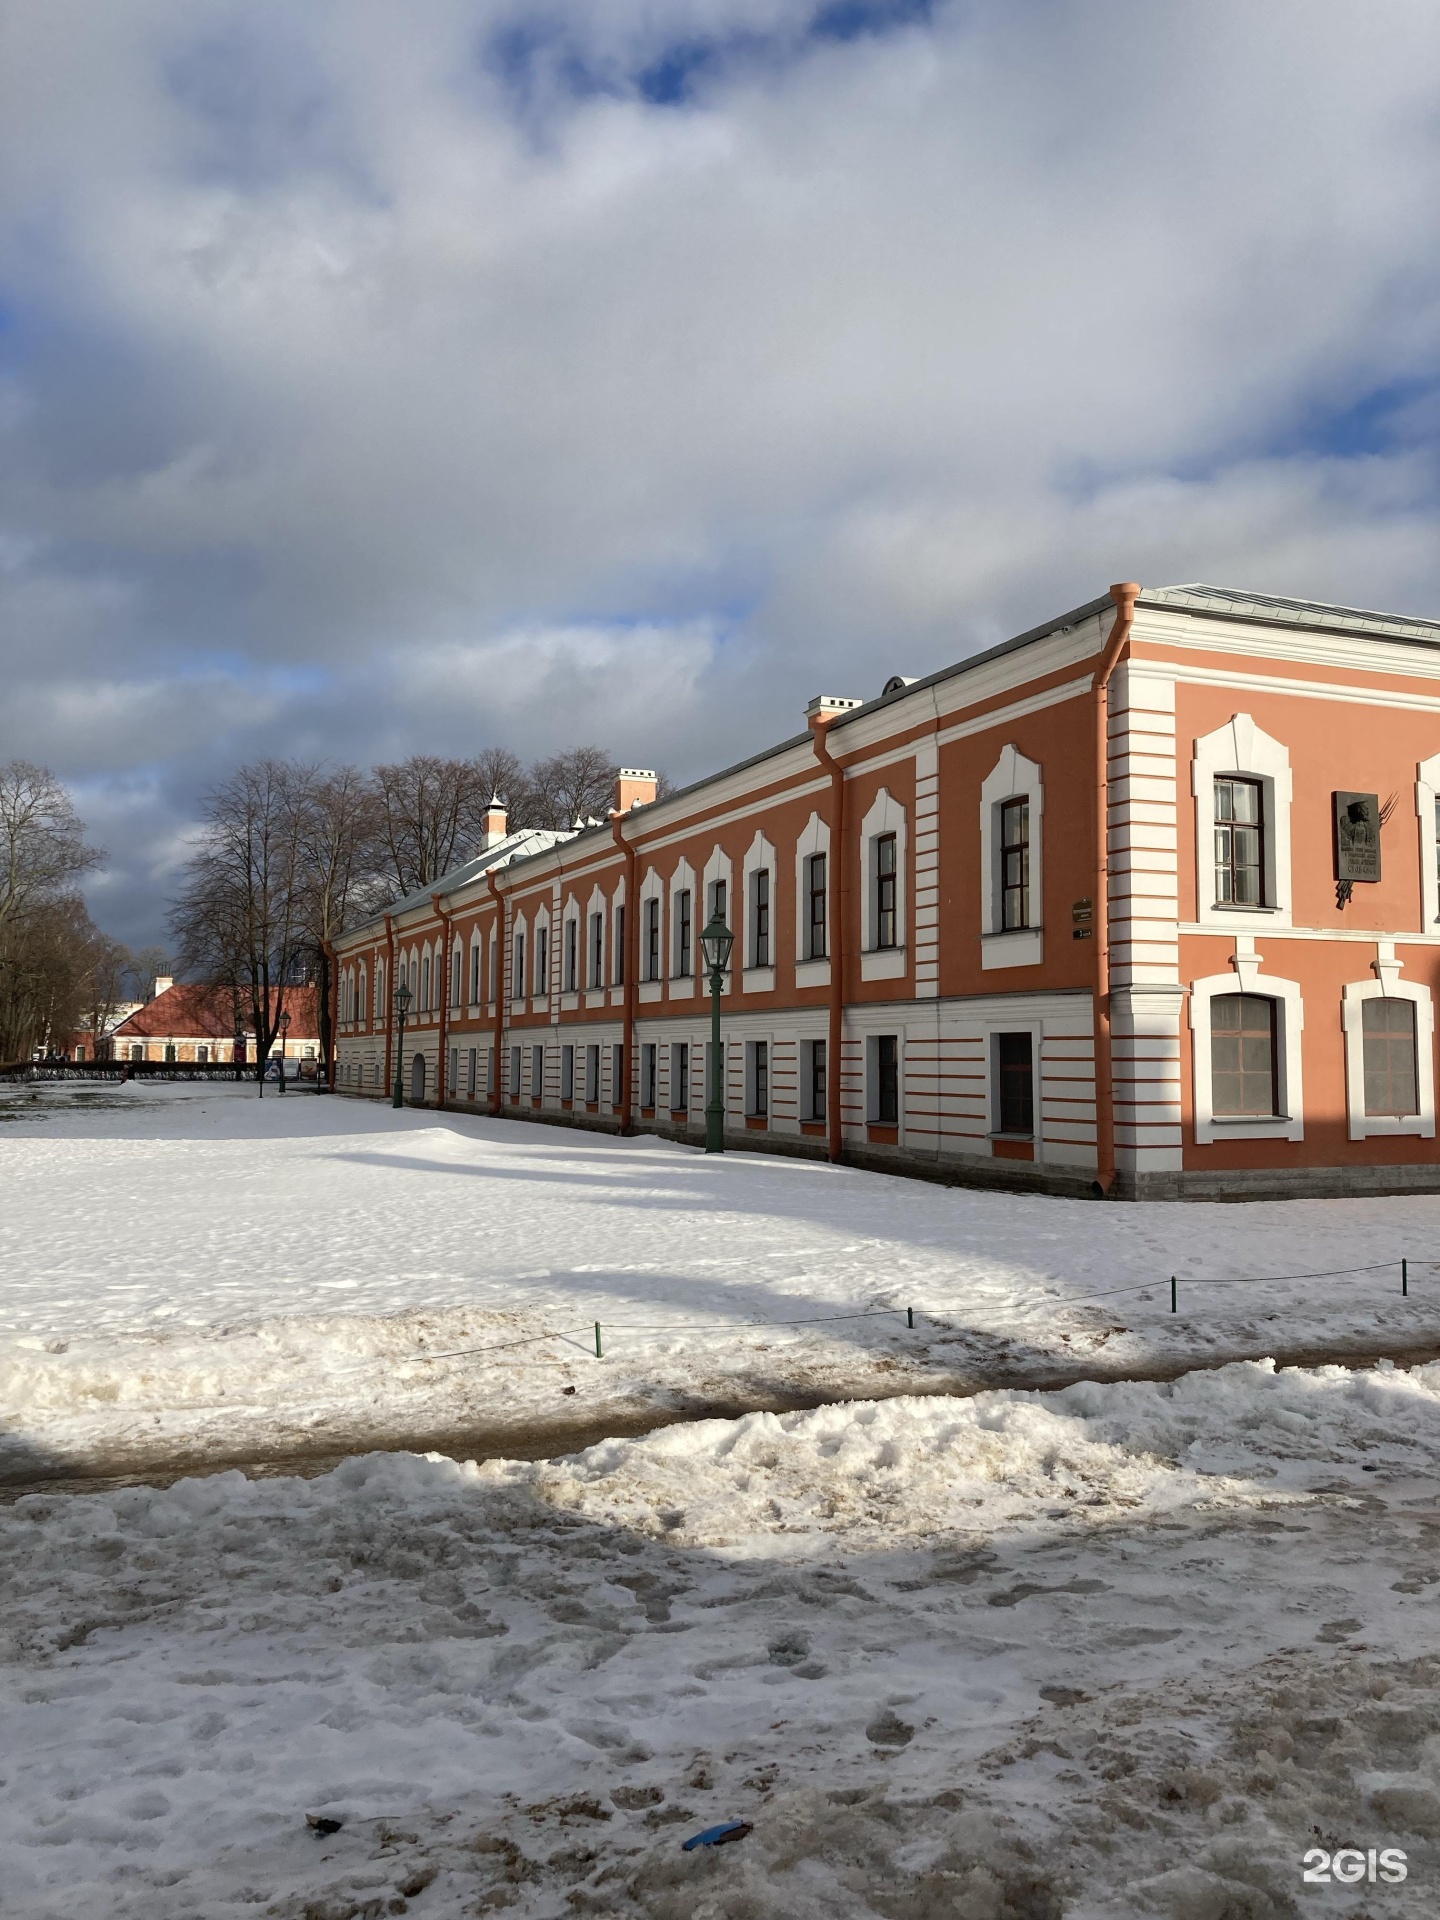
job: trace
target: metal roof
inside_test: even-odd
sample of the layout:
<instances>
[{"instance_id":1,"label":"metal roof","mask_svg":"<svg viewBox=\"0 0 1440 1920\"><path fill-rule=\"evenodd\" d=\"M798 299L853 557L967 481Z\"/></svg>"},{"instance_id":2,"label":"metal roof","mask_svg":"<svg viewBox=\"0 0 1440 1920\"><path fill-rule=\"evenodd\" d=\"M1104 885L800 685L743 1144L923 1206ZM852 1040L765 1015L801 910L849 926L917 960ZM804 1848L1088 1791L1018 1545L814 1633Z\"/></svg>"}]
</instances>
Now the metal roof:
<instances>
[{"instance_id":1,"label":"metal roof","mask_svg":"<svg viewBox=\"0 0 1440 1920\"><path fill-rule=\"evenodd\" d=\"M1320 629L1440 646L1440 620L1394 614L1195 583L1143 590L1138 604L1168 607L1227 618Z\"/></svg>"}]
</instances>

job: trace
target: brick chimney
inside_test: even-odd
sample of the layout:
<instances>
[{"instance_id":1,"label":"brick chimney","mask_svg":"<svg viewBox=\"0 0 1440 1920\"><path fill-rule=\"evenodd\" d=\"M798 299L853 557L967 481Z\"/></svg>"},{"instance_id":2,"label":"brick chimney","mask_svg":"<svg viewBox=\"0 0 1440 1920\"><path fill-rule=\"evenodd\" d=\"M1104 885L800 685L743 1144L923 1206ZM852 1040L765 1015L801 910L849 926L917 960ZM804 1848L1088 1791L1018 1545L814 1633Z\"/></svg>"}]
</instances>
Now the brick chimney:
<instances>
[{"instance_id":1,"label":"brick chimney","mask_svg":"<svg viewBox=\"0 0 1440 1920\"><path fill-rule=\"evenodd\" d=\"M482 818L480 844L482 852L491 849L507 836L507 809L501 803L498 795L494 795Z\"/></svg>"},{"instance_id":2,"label":"brick chimney","mask_svg":"<svg viewBox=\"0 0 1440 1920\"><path fill-rule=\"evenodd\" d=\"M654 771L632 768L620 768L616 781L614 811L623 814L635 808L653 803L657 795L657 776Z\"/></svg>"}]
</instances>

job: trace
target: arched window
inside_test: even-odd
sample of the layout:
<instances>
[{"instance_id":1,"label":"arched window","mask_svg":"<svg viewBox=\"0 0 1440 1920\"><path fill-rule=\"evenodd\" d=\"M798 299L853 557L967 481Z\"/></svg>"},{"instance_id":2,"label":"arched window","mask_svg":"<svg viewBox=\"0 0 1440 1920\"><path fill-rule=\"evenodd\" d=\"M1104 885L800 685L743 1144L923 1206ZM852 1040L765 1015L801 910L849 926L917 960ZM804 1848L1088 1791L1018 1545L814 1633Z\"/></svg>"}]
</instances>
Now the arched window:
<instances>
[{"instance_id":1,"label":"arched window","mask_svg":"<svg viewBox=\"0 0 1440 1920\"><path fill-rule=\"evenodd\" d=\"M419 1007L422 1012L429 1010L431 989L431 964L428 951L422 956L420 974L420 990Z\"/></svg>"}]
</instances>

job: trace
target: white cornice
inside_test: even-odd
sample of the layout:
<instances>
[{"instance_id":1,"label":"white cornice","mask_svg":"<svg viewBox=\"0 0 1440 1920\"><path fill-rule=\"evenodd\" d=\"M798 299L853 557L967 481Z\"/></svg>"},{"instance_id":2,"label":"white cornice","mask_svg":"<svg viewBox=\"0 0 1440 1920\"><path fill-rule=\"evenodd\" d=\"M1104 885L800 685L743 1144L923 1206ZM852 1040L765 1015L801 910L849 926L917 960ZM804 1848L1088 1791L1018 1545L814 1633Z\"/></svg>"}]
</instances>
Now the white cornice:
<instances>
[{"instance_id":1,"label":"white cornice","mask_svg":"<svg viewBox=\"0 0 1440 1920\"><path fill-rule=\"evenodd\" d=\"M1197 615L1173 614L1141 605L1137 610L1131 644L1145 641L1191 651L1226 653L1408 678L1440 679L1440 649L1429 649L1421 643L1406 643L1233 620L1213 620Z\"/></svg>"},{"instance_id":2,"label":"white cornice","mask_svg":"<svg viewBox=\"0 0 1440 1920\"><path fill-rule=\"evenodd\" d=\"M1440 712L1440 694L1399 693L1391 689L1246 673L1242 670L1215 668L1155 660L1142 656L1129 662L1133 670L1147 678L1169 680L1181 684L1201 684L1227 687L1238 690L1424 712ZM1440 680L1440 675L1429 675L1433 679Z\"/></svg>"}]
</instances>

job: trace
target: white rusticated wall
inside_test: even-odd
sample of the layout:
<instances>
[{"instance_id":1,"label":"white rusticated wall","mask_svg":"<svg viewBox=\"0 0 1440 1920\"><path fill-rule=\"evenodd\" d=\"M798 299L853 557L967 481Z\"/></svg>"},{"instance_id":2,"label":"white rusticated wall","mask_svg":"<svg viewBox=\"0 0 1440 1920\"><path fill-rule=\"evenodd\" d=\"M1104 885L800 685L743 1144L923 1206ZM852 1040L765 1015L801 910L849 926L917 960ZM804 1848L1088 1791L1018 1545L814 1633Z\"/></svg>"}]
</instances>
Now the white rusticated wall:
<instances>
[{"instance_id":1,"label":"white rusticated wall","mask_svg":"<svg viewBox=\"0 0 1440 1920\"><path fill-rule=\"evenodd\" d=\"M1117 1168L1138 1178L1178 1173L1182 1166L1180 1059L1180 1023L1184 997L1179 975L1178 818L1175 683L1171 674L1128 661L1118 668L1111 683L1109 734L1109 849L1111 936L1111 1019Z\"/></svg>"}]
</instances>

